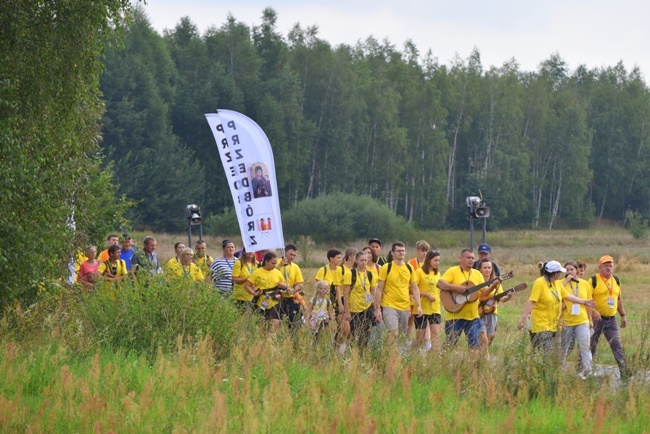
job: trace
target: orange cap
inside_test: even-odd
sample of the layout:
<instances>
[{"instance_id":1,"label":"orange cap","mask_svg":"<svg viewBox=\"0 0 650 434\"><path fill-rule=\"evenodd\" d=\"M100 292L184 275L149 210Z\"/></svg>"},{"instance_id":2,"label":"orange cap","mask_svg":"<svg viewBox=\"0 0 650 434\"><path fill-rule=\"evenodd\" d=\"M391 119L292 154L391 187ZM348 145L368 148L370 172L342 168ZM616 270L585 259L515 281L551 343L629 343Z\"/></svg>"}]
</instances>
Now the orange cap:
<instances>
[{"instance_id":1,"label":"orange cap","mask_svg":"<svg viewBox=\"0 0 650 434\"><path fill-rule=\"evenodd\" d=\"M599 260L599 265L608 262L614 262L613 257L609 255L603 255Z\"/></svg>"}]
</instances>

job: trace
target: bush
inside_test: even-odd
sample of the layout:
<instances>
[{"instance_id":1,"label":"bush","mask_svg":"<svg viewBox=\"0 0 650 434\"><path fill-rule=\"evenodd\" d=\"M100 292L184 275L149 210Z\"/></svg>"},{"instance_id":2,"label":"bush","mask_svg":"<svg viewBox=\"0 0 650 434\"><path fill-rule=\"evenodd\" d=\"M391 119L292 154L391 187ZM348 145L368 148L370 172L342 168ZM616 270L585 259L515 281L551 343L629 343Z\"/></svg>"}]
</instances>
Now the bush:
<instances>
[{"instance_id":1,"label":"bush","mask_svg":"<svg viewBox=\"0 0 650 434\"><path fill-rule=\"evenodd\" d=\"M237 216L233 208L226 207L222 213L208 216L204 221L203 228L206 233L211 233L226 234L230 235L235 234L239 234L240 232Z\"/></svg>"},{"instance_id":2,"label":"bush","mask_svg":"<svg viewBox=\"0 0 650 434\"><path fill-rule=\"evenodd\" d=\"M627 229L633 237L633 238L638 240L647 238L649 229L648 220L643 218L642 214L638 211L626 210Z\"/></svg>"},{"instance_id":3,"label":"bush","mask_svg":"<svg viewBox=\"0 0 650 434\"><path fill-rule=\"evenodd\" d=\"M396 215L385 205L379 201L368 196L359 196L351 194L337 193L301 201L283 215L284 234L292 237L309 236L317 243L332 242L338 242L343 243L371 237L377 237L383 239L399 239L406 242L411 242L415 240L416 234L415 228L403 218Z\"/></svg>"},{"instance_id":4,"label":"bush","mask_svg":"<svg viewBox=\"0 0 650 434\"><path fill-rule=\"evenodd\" d=\"M166 353L173 351L177 345L177 338L191 339L194 343L209 336L214 340L215 356L220 357L227 355L236 336L235 327L241 312L210 287L182 278L171 279L158 276L148 281L135 284L125 283L118 288L105 284L101 285L93 292L84 294L79 311L80 319L89 336L99 345L145 352L151 356L159 349Z\"/></svg>"}]
</instances>

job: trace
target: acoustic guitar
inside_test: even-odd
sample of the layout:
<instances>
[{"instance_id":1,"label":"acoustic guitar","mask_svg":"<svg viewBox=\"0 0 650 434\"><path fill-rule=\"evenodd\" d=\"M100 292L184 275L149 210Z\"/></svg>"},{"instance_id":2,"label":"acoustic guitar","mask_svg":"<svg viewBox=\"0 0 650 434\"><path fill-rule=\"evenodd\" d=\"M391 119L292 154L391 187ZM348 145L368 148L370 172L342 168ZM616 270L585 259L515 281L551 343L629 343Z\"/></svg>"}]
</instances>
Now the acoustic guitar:
<instances>
[{"instance_id":1,"label":"acoustic guitar","mask_svg":"<svg viewBox=\"0 0 650 434\"><path fill-rule=\"evenodd\" d=\"M457 312L467 303L476 301L479 295L477 291L491 285L497 281L502 281L507 280L513 277L514 274L513 271L502 275L489 280L481 284L468 288L465 292L461 294L451 291L441 291L440 296L441 302L446 311L453 313ZM468 286L474 283L470 281L466 281L462 285Z\"/></svg>"},{"instance_id":2,"label":"acoustic guitar","mask_svg":"<svg viewBox=\"0 0 650 434\"><path fill-rule=\"evenodd\" d=\"M527 288L527 283L523 283L518 285L492 297L489 296L479 302L479 315L484 315L493 313L496 307L497 302L502 298L511 293L521 291Z\"/></svg>"}]
</instances>

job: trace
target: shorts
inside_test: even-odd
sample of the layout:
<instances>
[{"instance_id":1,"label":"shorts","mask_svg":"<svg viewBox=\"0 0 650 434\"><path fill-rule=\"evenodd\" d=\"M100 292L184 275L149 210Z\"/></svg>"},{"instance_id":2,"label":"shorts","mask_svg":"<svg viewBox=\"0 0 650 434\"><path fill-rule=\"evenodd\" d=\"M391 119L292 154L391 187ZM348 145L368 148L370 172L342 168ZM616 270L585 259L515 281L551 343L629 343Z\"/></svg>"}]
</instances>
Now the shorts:
<instances>
[{"instance_id":1,"label":"shorts","mask_svg":"<svg viewBox=\"0 0 650 434\"><path fill-rule=\"evenodd\" d=\"M398 330L400 334L406 333L408 329L408 319L410 315L410 310L399 310L389 307L383 307L382 312L383 318L387 331L390 332Z\"/></svg>"},{"instance_id":2,"label":"shorts","mask_svg":"<svg viewBox=\"0 0 650 434\"><path fill-rule=\"evenodd\" d=\"M276 305L272 307L265 310L264 311L264 316L266 320L280 320L280 309L281 305L280 304L276 304Z\"/></svg>"},{"instance_id":3,"label":"shorts","mask_svg":"<svg viewBox=\"0 0 650 434\"><path fill-rule=\"evenodd\" d=\"M487 314L480 317L481 321L481 326L480 331L485 333L490 336L495 335L497 327L498 315L494 314Z\"/></svg>"},{"instance_id":4,"label":"shorts","mask_svg":"<svg viewBox=\"0 0 650 434\"><path fill-rule=\"evenodd\" d=\"M421 330L426 329L427 326L433 324L441 324L441 314L424 314L420 317L414 316L415 325L416 329Z\"/></svg>"},{"instance_id":5,"label":"shorts","mask_svg":"<svg viewBox=\"0 0 650 434\"><path fill-rule=\"evenodd\" d=\"M445 323L445 331L447 339L447 343L451 345L456 345L457 342L460 335L464 332L467 337L469 346L471 348L480 348L480 343L478 338L481 326L481 322L480 318L472 320L459 319L455 320L447 320Z\"/></svg>"}]
</instances>

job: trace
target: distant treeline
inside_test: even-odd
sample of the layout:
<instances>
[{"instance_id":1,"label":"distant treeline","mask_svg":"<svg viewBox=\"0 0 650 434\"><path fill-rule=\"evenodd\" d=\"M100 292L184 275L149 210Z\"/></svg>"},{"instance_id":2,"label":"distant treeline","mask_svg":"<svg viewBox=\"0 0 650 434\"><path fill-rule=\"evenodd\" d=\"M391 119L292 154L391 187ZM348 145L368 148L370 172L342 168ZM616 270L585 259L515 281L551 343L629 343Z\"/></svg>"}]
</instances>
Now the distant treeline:
<instances>
[{"instance_id":1,"label":"distant treeline","mask_svg":"<svg viewBox=\"0 0 650 434\"><path fill-rule=\"evenodd\" d=\"M426 229L467 225L466 196L482 193L491 209L490 227L581 227L601 218L624 222L626 209L650 213L650 91L639 69L628 70L621 64L591 70L582 65L571 71L558 53L541 62L537 71L522 71L514 58L500 66L483 67L478 50L442 65L431 51L423 54L409 41L402 48L370 38L353 46L334 46L319 38L317 28L296 26L285 37L277 31L275 10L264 9L260 25L252 28L230 16L224 24L201 33L187 17L161 36L153 30L144 12L137 10L125 36L124 47L107 47L101 87L107 105L102 146L114 166L121 193L140 201L132 211L132 223L166 231L183 230L185 204L198 203L206 216L220 213L232 203L213 137L203 115L220 108L236 110L254 119L264 129L274 149L279 189L283 210L307 198L338 192L372 196L389 206L394 212Z\"/></svg>"}]
</instances>

